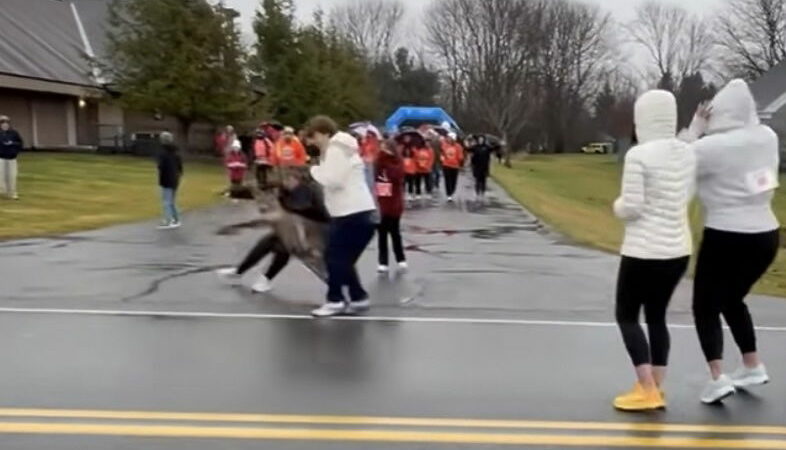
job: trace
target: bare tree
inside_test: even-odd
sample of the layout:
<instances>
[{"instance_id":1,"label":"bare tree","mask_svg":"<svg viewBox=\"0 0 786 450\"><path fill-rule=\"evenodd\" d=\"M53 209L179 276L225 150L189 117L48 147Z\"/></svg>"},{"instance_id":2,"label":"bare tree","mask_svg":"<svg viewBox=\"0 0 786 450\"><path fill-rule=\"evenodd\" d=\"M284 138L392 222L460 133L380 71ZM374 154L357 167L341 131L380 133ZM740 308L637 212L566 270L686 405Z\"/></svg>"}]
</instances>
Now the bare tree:
<instances>
[{"instance_id":1,"label":"bare tree","mask_svg":"<svg viewBox=\"0 0 786 450\"><path fill-rule=\"evenodd\" d=\"M507 142L514 138L526 124L534 103L531 99L535 89L536 65L535 51L543 2L516 0L489 0L482 2L471 0L439 0L433 5L426 24L431 48L442 64L453 109L460 109L460 103L472 116L476 125L496 134Z\"/></svg>"},{"instance_id":2,"label":"bare tree","mask_svg":"<svg viewBox=\"0 0 786 450\"><path fill-rule=\"evenodd\" d=\"M636 17L627 27L634 43L645 50L658 78L670 76L678 83L684 77L708 68L711 59L714 42L712 34L699 17L690 14L680 6L664 4L655 0L650 0L639 5L636 10Z\"/></svg>"},{"instance_id":3,"label":"bare tree","mask_svg":"<svg viewBox=\"0 0 786 450\"><path fill-rule=\"evenodd\" d=\"M441 65L448 106L474 128L492 132L515 145L523 144L520 138L524 129L541 130L547 145L562 146L572 119L581 114L589 115L586 106L600 86L600 74L607 70L611 46L609 35L611 18L596 8L567 0L438 0L433 6L426 23L430 48Z\"/></svg>"},{"instance_id":4,"label":"bare tree","mask_svg":"<svg viewBox=\"0 0 786 450\"><path fill-rule=\"evenodd\" d=\"M377 61L390 55L398 37L398 28L404 15L405 9L401 0L348 0L343 4L335 7L330 13L330 24L341 34L365 53L366 57L371 61Z\"/></svg>"},{"instance_id":5,"label":"bare tree","mask_svg":"<svg viewBox=\"0 0 786 450\"><path fill-rule=\"evenodd\" d=\"M539 65L541 70L545 103L542 114L546 118L544 122L547 132L547 144L556 151L561 152L576 145L577 133L570 133L582 114L587 114L587 106L595 97L605 80L605 76L612 68L611 62L613 43L610 38L611 19L609 14L601 12L599 8L563 0L550 0L548 13L544 22L544 37L547 46Z\"/></svg>"},{"instance_id":6,"label":"bare tree","mask_svg":"<svg viewBox=\"0 0 786 450\"><path fill-rule=\"evenodd\" d=\"M720 12L717 19L718 27L718 43L724 51L723 62L730 76L742 76L749 79L753 79L761 75L777 64L786 59L786 0L728 0L726 8Z\"/></svg>"}]
</instances>

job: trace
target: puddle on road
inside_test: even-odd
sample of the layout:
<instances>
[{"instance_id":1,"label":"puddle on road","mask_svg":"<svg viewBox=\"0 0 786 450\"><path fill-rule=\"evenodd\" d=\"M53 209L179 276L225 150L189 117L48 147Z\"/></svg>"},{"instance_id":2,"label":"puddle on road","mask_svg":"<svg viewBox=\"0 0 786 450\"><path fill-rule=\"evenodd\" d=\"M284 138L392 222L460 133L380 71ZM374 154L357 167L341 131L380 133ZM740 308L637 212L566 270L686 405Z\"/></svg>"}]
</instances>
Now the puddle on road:
<instances>
[{"instance_id":1,"label":"puddle on road","mask_svg":"<svg viewBox=\"0 0 786 450\"><path fill-rule=\"evenodd\" d=\"M539 231L543 228L541 224L537 222L534 222L522 225L499 225L486 228L462 229L454 229L430 228L413 225L409 225L405 227L406 231L414 234L429 235L441 234L449 237L461 234L466 234L476 239L487 240L492 240L521 231Z\"/></svg>"}]
</instances>

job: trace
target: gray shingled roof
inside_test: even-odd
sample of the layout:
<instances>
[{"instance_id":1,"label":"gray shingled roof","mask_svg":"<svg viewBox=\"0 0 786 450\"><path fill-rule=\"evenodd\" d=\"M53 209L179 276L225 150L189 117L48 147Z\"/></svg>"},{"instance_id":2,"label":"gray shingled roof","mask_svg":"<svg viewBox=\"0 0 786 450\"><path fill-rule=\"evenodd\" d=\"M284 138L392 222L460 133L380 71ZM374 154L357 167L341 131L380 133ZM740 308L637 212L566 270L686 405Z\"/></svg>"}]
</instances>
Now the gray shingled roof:
<instances>
[{"instance_id":1,"label":"gray shingled roof","mask_svg":"<svg viewBox=\"0 0 786 450\"><path fill-rule=\"evenodd\" d=\"M109 6L112 0L72 0L76 5L81 19L94 53L99 57L105 56L106 38L109 13Z\"/></svg>"},{"instance_id":2,"label":"gray shingled roof","mask_svg":"<svg viewBox=\"0 0 786 450\"><path fill-rule=\"evenodd\" d=\"M765 109L777 99L786 93L786 62L781 62L766 73L750 85L751 90L756 100L760 110Z\"/></svg>"},{"instance_id":3,"label":"gray shingled roof","mask_svg":"<svg viewBox=\"0 0 786 450\"><path fill-rule=\"evenodd\" d=\"M51 0L1 0L0 5L0 28L2 35L0 42L0 73L73 84L93 86L95 82L91 76L91 67L85 49L85 43L80 33L69 1ZM106 5L108 0L74 0L84 27L92 45L97 54L103 51L104 35L103 25L106 19Z\"/></svg>"}]
</instances>

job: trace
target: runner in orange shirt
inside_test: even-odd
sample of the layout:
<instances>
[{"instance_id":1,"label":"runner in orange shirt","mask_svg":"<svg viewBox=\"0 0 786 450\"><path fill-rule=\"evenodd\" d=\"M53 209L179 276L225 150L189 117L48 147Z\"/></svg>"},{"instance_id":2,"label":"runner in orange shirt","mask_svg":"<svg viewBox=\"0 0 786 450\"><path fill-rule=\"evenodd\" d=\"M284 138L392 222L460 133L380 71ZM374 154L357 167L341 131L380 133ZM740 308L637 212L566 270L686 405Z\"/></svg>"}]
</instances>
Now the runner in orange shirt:
<instances>
[{"instance_id":1,"label":"runner in orange shirt","mask_svg":"<svg viewBox=\"0 0 786 450\"><path fill-rule=\"evenodd\" d=\"M456 133L450 133L444 140L442 144L442 149L441 158L445 180L446 193L448 202L453 202L458 180L459 171L463 165L464 159L464 150L462 146L456 139Z\"/></svg>"},{"instance_id":2,"label":"runner in orange shirt","mask_svg":"<svg viewBox=\"0 0 786 450\"><path fill-rule=\"evenodd\" d=\"M290 127L286 127L283 132L281 137L276 143L274 153L275 166L284 167L305 167L308 162L308 156L304 146L296 136L294 129Z\"/></svg>"},{"instance_id":3,"label":"runner in orange shirt","mask_svg":"<svg viewBox=\"0 0 786 450\"><path fill-rule=\"evenodd\" d=\"M403 158L403 163L405 175L405 182L407 189L407 200L411 200L419 197L421 193L418 181L418 176L417 165L415 159L415 153L413 147L409 145L407 138L405 136L405 142L401 147L400 152Z\"/></svg>"},{"instance_id":4,"label":"runner in orange shirt","mask_svg":"<svg viewBox=\"0 0 786 450\"><path fill-rule=\"evenodd\" d=\"M435 160L434 151L427 144L415 150L415 157L418 175L418 179L416 188L419 192L421 185L424 185L426 194L431 195L433 191L432 172Z\"/></svg>"}]
</instances>

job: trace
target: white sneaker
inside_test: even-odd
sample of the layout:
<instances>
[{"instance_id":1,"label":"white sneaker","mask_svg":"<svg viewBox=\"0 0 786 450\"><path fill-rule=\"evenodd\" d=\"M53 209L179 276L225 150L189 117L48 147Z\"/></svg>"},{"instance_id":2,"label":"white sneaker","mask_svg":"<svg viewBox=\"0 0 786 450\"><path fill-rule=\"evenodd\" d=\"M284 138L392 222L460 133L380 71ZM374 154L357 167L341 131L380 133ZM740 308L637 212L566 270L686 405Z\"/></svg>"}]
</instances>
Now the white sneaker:
<instances>
[{"instance_id":1,"label":"white sneaker","mask_svg":"<svg viewBox=\"0 0 786 450\"><path fill-rule=\"evenodd\" d=\"M18 200L20 199L18 194L15 193L10 196L10 198L13 200Z\"/></svg>"},{"instance_id":2,"label":"white sneaker","mask_svg":"<svg viewBox=\"0 0 786 450\"><path fill-rule=\"evenodd\" d=\"M178 221L175 221L169 224L169 229L177 229L181 227L182 225L182 223Z\"/></svg>"},{"instance_id":3,"label":"white sneaker","mask_svg":"<svg viewBox=\"0 0 786 450\"><path fill-rule=\"evenodd\" d=\"M379 265L377 271L377 272L381 274L388 273L389 271L389 267L386 265Z\"/></svg>"},{"instance_id":4,"label":"white sneaker","mask_svg":"<svg viewBox=\"0 0 786 450\"><path fill-rule=\"evenodd\" d=\"M447 198L447 202L449 203L453 203L454 201L453 197L451 196Z\"/></svg>"},{"instance_id":5,"label":"white sneaker","mask_svg":"<svg viewBox=\"0 0 786 450\"><path fill-rule=\"evenodd\" d=\"M216 275L224 282L231 285L239 285L242 280L242 275L237 273L237 268L233 267L229 267L227 268L223 268L216 271Z\"/></svg>"},{"instance_id":6,"label":"white sneaker","mask_svg":"<svg viewBox=\"0 0 786 450\"><path fill-rule=\"evenodd\" d=\"M733 381L725 374L720 376L717 380L710 380L705 387L701 395L701 401L706 404L712 404L720 402L724 399L736 393L736 390Z\"/></svg>"},{"instance_id":7,"label":"white sneaker","mask_svg":"<svg viewBox=\"0 0 786 450\"><path fill-rule=\"evenodd\" d=\"M349 305L348 312L353 314L358 313L365 312L369 310L371 305L369 300L367 298L366 300L356 301L352 301Z\"/></svg>"},{"instance_id":8,"label":"white sneaker","mask_svg":"<svg viewBox=\"0 0 786 450\"><path fill-rule=\"evenodd\" d=\"M731 378L735 387L742 388L767 384L770 380L766 368L763 364L761 364L755 368L741 367L731 375Z\"/></svg>"},{"instance_id":9,"label":"white sneaker","mask_svg":"<svg viewBox=\"0 0 786 450\"><path fill-rule=\"evenodd\" d=\"M171 225L173 225L169 222L163 222L157 226L157 229L162 230L167 230L171 229Z\"/></svg>"},{"instance_id":10,"label":"white sneaker","mask_svg":"<svg viewBox=\"0 0 786 450\"><path fill-rule=\"evenodd\" d=\"M398 267L400 271L407 271L409 267L407 262L405 261L403 261L398 263Z\"/></svg>"},{"instance_id":11,"label":"white sneaker","mask_svg":"<svg viewBox=\"0 0 786 450\"><path fill-rule=\"evenodd\" d=\"M268 292L273 289L270 281L264 274L252 285L252 291L258 293L264 293Z\"/></svg>"},{"instance_id":12,"label":"white sneaker","mask_svg":"<svg viewBox=\"0 0 786 450\"><path fill-rule=\"evenodd\" d=\"M327 317L331 317L339 315L346 313L348 309L347 304L343 302L339 303L333 302L327 302L319 308L312 311L312 315L318 318Z\"/></svg>"}]
</instances>

